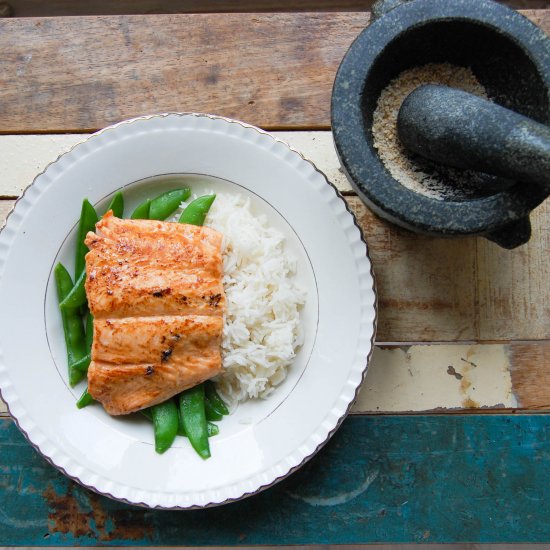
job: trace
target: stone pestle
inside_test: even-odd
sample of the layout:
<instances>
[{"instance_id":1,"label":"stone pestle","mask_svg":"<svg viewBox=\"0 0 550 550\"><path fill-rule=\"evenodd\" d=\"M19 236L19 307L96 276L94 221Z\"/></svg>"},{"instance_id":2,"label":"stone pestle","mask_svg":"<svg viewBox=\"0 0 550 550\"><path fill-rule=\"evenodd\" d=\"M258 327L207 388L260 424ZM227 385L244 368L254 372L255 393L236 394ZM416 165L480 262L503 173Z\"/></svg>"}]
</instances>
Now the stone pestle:
<instances>
[{"instance_id":1,"label":"stone pestle","mask_svg":"<svg viewBox=\"0 0 550 550\"><path fill-rule=\"evenodd\" d=\"M423 85L414 90L401 105L397 122L399 139L407 149L433 161L457 168L473 170L539 185L550 192L550 127L496 104L488 100L460 90L439 85Z\"/></svg>"}]
</instances>

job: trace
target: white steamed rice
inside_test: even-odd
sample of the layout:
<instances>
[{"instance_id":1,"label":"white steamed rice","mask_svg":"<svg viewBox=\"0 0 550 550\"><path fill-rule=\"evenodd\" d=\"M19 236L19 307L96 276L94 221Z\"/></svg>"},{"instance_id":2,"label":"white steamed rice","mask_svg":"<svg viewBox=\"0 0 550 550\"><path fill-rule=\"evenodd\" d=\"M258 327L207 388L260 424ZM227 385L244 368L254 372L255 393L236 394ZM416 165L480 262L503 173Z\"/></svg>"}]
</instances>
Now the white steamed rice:
<instances>
[{"instance_id":1,"label":"white steamed rice","mask_svg":"<svg viewBox=\"0 0 550 550\"><path fill-rule=\"evenodd\" d=\"M216 379L218 390L224 399L232 406L249 398L265 398L285 379L287 371L303 341L303 332L300 317L300 310L305 302L306 292L294 281L298 262L285 252L285 238L281 232L270 226L266 217L252 213L249 199L237 194L218 193L205 222L209 226L221 232L224 236L223 242L224 286L227 302L222 344L223 371Z\"/></svg>"}]
</instances>

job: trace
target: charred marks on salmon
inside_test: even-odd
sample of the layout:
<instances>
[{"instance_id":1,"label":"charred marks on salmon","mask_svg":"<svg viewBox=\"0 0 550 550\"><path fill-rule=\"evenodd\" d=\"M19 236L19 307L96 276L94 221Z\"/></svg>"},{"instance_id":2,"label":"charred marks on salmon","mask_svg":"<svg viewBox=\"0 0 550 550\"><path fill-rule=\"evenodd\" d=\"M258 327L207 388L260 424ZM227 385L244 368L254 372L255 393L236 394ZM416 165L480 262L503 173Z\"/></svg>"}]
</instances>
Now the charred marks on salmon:
<instances>
[{"instance_id":1,"label":"charred marks on salmon","mask_svg":"<svg viewBox=\"0 0 550 550\"><path fill-rule=\"evenodd\" d=\"M167 288L159 290L153 292L152 295L155 297L160 298L171 294L171 288Z\"/></svg>"}]
</instances>

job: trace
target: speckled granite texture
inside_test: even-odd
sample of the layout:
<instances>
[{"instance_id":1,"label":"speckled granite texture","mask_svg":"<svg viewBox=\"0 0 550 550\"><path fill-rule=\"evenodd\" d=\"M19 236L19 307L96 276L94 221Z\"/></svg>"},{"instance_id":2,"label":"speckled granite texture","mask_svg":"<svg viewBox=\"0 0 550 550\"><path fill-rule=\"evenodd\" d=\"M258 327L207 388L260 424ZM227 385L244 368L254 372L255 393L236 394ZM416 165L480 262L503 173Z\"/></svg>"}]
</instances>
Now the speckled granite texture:
<instances>
[{"instance_id":1,"label":"speckled granite texture","mask_svg":"<svg viewBox=\"0 0 550 550\"><path fill-rule=\"evenodd\" d=\"M528 214L547 197L547 193L535 184L519 182L504 191L459 202L433 199L408 190L393 179L380 160L372 142L372 116L381 90L405 69L424 64L448 62L456 65L470 67L493 101L544 124L550 123L550 40L541 30L515 11L488 0L414 0L392 10L369 25L354 42L341 63L334 83L332 99L332 126L336 147L342 166L352 185L364 202L379 215L412 231L441 235L475 235L482 234L508 248L520 245L528 240L530 233Z\"/></svg>"}]
</instances>

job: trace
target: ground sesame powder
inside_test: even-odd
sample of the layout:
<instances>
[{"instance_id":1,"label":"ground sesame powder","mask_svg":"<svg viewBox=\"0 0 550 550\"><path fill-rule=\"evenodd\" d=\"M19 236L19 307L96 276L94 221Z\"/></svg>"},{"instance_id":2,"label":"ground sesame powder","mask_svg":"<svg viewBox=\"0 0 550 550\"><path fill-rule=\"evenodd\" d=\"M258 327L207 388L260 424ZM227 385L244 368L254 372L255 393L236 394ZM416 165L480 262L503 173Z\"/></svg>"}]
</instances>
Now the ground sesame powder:
<instances>
[{"instance_id":1,"label":"ground sesame powder","mask_svg":"<svg viewBox=\"0 0 550 550\"><path fill-rule=\"evenodd\" d=\"M469 68L454 65L447 63L432 63L406 70L393 79L380 95L373 117L372 131L374 144L383 163L394 179L414 192L440 200L463 200L476 195L478 187L482 182L480 174L472 171L460 170L443 166L408 152L400 143L397 132L397 118L400 106L406 97L417 87L426 84L439 84L460 89L482 97L487 98L486 91Z\"/></svg>"}]
</instances>

